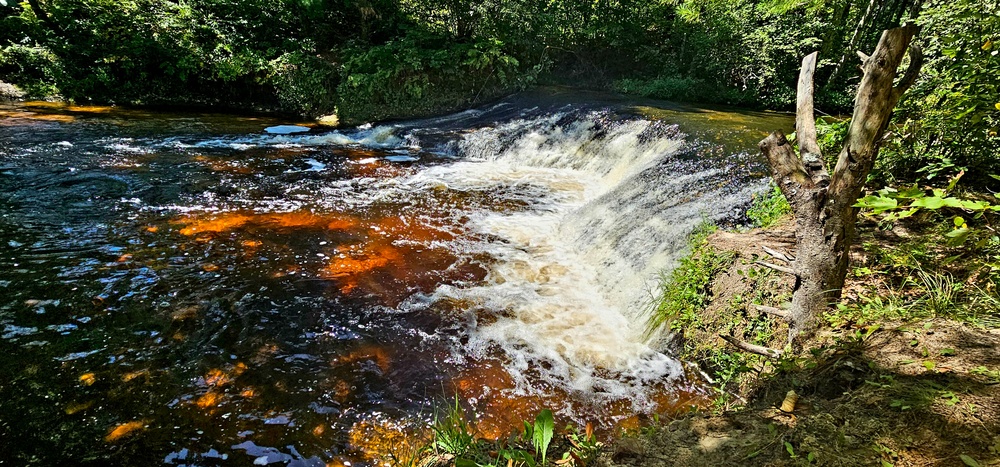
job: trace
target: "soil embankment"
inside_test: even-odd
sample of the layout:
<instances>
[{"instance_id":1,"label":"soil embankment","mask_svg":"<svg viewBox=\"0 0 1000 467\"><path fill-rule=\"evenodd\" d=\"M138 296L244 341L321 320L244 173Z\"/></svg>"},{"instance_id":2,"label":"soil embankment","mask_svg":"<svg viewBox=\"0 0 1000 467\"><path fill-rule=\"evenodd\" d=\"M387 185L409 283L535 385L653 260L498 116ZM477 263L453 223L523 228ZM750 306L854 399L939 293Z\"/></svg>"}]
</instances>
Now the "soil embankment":
<instances>
[{"instance_id":1,"label":"soil embankment","mask_svg":"<svg viewBox=\"0 0 1000 467\"><path fill-rule=\"evenodd\" d=\"M640 435L615 441L598 462L605 467L754 465L907 466L1000 465L1000 328L995 321L996 311L973 304L952 316L941 310L926 312L933 289L919 292L904 279L866 272L879 269L875 252L901 247L900 233L865 230L852 258L862 273L850 274L843 304L832 310L804 355L775 362L741 357L741 368L726 367L716 355L705 351L727 345L717 335L728 332L751 341L758 313L746 310L749 303L779 305L790 293L790 279L763 273L752 266L762 246L787 247L792 233L787 226L767 231L756 230L745 233L718 232L707 239L710 248L735 254L730 268L714 275L709 302L694 331L685 333L684 351L696 357L710 355L713 359L703 364L710 373L727 369L737 374L724 389L729 393L712 413L696 413L667 422ZM776 325L758 342L780 347L785 325ZM798 396L793 411L780 410L791 390ZM901 289L885 288L888 283L903 284Z\"/></svg>"}]
</instances>

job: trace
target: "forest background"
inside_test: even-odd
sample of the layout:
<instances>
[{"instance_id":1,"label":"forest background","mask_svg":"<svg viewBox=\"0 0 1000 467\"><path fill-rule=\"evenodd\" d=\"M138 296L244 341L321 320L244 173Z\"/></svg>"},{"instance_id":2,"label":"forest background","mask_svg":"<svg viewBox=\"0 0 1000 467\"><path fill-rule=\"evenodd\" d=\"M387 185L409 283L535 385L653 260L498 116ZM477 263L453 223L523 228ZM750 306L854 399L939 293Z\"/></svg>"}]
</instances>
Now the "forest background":
<instances>
[{"instance_id":1,"label":"forest background","mask_svg":"<svg viewBox=\"0 0 1000 467\"><path fill-rule=\"evenodd\" d=\"M342 123L350 123L428 115L482 103L535 84L564 84L673 100L773 109L791 109L799 61L805 54L819 49L818 111L833 115L849 112L860 73L854 52L871 49L883 29L913 21L923 28L917 38L928 58L920 80L904 99L875 175L881 182L943 180L965 169L964 185L981 188L994 181L989 175L999 173L996 153L1000 115L1000 0L546 0L31 0L18 3L8 0L0 8L0 80L17 86L27 98L60 98L83 102L148 105L223 106L236 110L266 110L311 117L336 113ZM832 119L827 134L838 134Z\"/></svg>"}]
</instances>

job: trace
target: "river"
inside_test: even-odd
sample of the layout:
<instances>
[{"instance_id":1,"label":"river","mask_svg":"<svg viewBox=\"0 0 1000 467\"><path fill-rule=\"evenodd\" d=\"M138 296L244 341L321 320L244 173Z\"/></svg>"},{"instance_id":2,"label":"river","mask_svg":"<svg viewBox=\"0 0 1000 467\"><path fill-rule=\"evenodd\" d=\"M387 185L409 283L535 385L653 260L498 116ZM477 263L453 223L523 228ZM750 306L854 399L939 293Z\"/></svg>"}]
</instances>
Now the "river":
<instances>
[{"instance_id":1,"label":"river","mask_svg":"<svg viewBox=\"0 0 1000 467\"><path fill-rule=\"evenodd\" d=\"M271 134L266 129L291 123L275 118L33 103L0 105L0 449L0 465L380 465L407 456L439 408L459 400L483 436L505 436L544 407L555 410L558 424L591 422L604 430L636 428L650 417L705 404L712 394L704 381L643 334L643 322L661 272L671 269L684 250L686 235L701 222L738 223L752 193L765 188L763 164L754 144L772 129L790 130L791 118L778 114L704 109L560 90L541 90L445 117L288 134Z\"/></svg>"}]
</instances>

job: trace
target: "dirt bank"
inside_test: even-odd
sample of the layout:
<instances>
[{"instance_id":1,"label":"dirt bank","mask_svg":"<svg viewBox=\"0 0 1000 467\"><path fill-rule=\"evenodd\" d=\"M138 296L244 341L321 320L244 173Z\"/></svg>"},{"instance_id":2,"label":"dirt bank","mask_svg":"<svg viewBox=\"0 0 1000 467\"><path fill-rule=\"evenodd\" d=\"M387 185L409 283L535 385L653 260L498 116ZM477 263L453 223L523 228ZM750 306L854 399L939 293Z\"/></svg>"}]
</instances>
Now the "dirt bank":
<instances>
[{"instance_id":1,"label":"dirt bank","mask_svg":"<svg viewBox=\"0 0 1000 467\"><path fill-rule=\"evenodd\" d=\"M681 345L688 356L698 359L709 372L729 379L716 382L727 394L713 411L691 414L612 443L597 463L603 467L756 465L903 466L1000 465L1000 330L996 326L996 310L973 300L952 315L943 309L928 310L932 287L899 277L899 269L878 266L893 252L910 247L900 238L914 238L911 232L864 230L854 255L855 274L850 275L844 302L830 313L805 355L776 362L735 354L717 335L724 333L780 348L786 329L748 309L751 303L778 306L790 296L791 279L753 267L762 244L788 250L792 237L788 226L772 230L713 234L707 241L713 250L733 252L732 265L714 276L708 305ZM779 409L791 389L799 396L791 412ZM962 291L959 280L944 285Z\"/></svg>"}]
</instances>

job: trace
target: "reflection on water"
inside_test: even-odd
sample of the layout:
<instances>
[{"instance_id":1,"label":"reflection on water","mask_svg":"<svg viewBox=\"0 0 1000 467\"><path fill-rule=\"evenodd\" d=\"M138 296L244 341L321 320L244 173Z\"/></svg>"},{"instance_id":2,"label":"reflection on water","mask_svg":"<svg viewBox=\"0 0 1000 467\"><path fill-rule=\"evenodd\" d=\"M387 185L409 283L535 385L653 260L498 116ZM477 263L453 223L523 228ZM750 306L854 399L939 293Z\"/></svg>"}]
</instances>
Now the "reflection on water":
<instances>
[{"instance_id":1,"label":"reflection on water","mask_svg":"<svg viewBox=\"0 0 1000 467\"><path fill-rule=\"evenodd\" d=\"M560 422L593 423L604 429L637 427L650 413L669 413L705 402L704 386L642 338L641 319L657 272L677 260L686 234L703 218L731 220L749 192L760 187L757 158L710 143L703 120L692 116L699 138L685 137L685 113L675 109L661 121L620 102L585 106L535 97L437 119L292 135L268 135L263 129L287 122L261 117L183 114L37 103L0 108L0 351L0 460L14 464L145 465L372 465L413 455L436 405L455 396L477 416L477 428L486 436L503 436L544 407L554 407ZM760 139L756 128L739 131Z\"/></svg>"}]
</instances>

